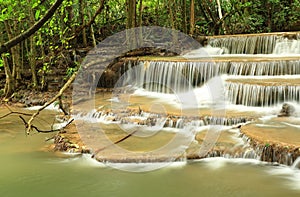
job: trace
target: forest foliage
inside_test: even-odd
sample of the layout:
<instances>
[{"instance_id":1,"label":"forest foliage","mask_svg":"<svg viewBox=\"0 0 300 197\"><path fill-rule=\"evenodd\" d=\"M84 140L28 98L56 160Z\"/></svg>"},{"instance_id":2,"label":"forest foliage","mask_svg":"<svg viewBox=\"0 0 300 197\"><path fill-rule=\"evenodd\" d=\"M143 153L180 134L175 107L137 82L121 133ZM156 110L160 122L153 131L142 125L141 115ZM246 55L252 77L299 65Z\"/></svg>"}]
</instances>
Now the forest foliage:
<instances>
[{"instance_id":1,"label":"forest foliage","mask_svg":"<svg viewBox=\"0 0 300 197\"><path fill-rule=\"evenodd\" d=\"M59 72L67 78L78 69L83 54L107 37L125 29L141 26L159 26L172 28L194 36L203 35L212 35L290 31L300 30L300 0L260 0L254 1L246 0L121 0L61 0L60 5L55 11L53 16L40 28L36 29L35 33L2 53L0 60L0 76L3 81L0 94L7 97L20 88L47 90L49 80L55 81L53 74ZM42 19L51 7L58 0L0 0L0 47L17 36L23 33ZM57 85L62 87L63 83Z\"/></svg>"}]
</instances>

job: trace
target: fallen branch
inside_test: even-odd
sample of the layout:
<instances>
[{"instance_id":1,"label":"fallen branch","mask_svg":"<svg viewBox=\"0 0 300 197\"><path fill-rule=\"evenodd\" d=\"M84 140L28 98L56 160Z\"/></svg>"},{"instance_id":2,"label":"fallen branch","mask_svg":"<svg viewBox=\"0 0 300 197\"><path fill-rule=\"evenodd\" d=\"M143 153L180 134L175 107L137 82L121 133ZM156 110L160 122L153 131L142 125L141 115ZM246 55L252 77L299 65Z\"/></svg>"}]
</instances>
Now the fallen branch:
<instances>
[{"instance_id":1,"label":"fallen branch","mask_svg":"<svg viewBox=\"0 0 300 197\"><path fill-rule=\"evenodd\" d=\"M57 129L46 130L42 130L37 127L33 125L31 125L31 128L34 129L39 133L48 133L60 131L65 128L75 120L73 119L71 119L64 127ZM27 130L29 126L25 119L21 116L18 117L23 121L23 122L25 126L25 127Z\"/></svg>"},{"instance_id":2,"label":"fallen branch","mask_svg":"<svg viewBox=\"0 0 300 197\"><path fill-rule=\"evenodd\" d=\"M60 97L58 98L59 100L59 104L58 102L59 106L60 110L61 109L64 114L65 115L69 115L67 111L64 109L62 101L62 96L58 96Z\"/></svg>"},{"instance_id":3,"label":"fallen branch","mask_svg":"<svg viewBox=\"0 0 300 197\"><path fill-rule=\"evenodd\" d=\"M32 115L28 122L26 122L26 134L29 135L32 130L35 129L32 124L33 121L36 116L39 115L40 112L50 105L62 96L63 92L68 88L75 79L77 75L77 72L75 72L64 85L60 90L51 100L47 102L41 107L33 114Z\"/></svg>"},{"instance_id":4,"label":"fallen branch","mask_svg":"<svg viewBox=\"0 0 300 197\"><path fill-rule=\"evenodd\" d=\"M12 114L16 114L21 115L30 116L33 114L27 113L19 112L11 110L7 105L5 105L10 112L2 116L0 116L0 119L2 119Z\"/></svg>"},{"instance_id":5,"label":"fallen branch","mask_svg":"<svg viewBox=\"0 0 300 197\"><path fill-rule=\"evenodd\" d=\"M99 149L95 151L93 155L90 157L94 158L95 156L96 155L100 152L107 148L117 144L123 141L132 136L132 135L138 131L138 129L134 131L126 136L115 142L114 143L107 146Z\"/></svg>"}]
</instances>

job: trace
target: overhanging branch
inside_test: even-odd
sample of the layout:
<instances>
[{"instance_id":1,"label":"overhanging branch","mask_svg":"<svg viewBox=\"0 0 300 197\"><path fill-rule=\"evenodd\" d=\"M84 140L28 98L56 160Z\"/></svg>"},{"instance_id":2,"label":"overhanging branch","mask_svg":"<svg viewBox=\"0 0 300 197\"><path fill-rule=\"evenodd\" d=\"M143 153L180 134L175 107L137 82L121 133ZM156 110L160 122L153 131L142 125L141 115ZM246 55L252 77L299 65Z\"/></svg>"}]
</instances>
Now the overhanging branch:
<instances>
[{"instance_id":1,"label":"overhanging branch","mask_svg":"<svg viewBox=\"0 0 300 197\"><path fill-rule=\"evenodd\" d=\"M0 47L0 54L7 52L12 48L32 35L42 27L54 14L58 7L62 4L63 0L57 0L48 10L44 16L43 18L42 18L38 21L31 27L27 30L10 40L5 43L1 46Z\"/></svg>"}]
</instances>

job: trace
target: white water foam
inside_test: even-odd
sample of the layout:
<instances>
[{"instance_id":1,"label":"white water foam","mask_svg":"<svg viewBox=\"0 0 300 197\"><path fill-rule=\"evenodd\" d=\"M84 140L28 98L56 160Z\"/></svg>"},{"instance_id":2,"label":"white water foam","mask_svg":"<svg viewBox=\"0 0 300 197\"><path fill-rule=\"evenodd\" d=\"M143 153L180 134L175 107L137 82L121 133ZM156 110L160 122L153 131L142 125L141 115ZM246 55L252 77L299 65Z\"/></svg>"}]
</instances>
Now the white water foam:
<instances>
[{"instance_id":1,"label":"white water foam","mask_svg":"<svg viewBox=\"0 0 300 197\"><path fill-rule=\"evenodd\" d=\"M250 75L252 76L244 75L221 75L221 77L225 83L226 80L233 79L244 79L246 80L251 79L252 81L258 79L269 79L267 78L272 79L300 79L300 75L278 75L266 76L258 75L254 76Z\"/></svg>"},{"instance_id":2,"label":"white water foam","mask_svg":"<svg viewBox=\"0 0 300 197\"><path fill-rule=\"evenodd\" d=\"M182 55L182 57L187 58L196 58L203 57L218 56L223 54L228 53L228 49L227 49L224 47L221 48L217 47L213 47L209 45L208 45L204 47L203 47L190 51L187 53Z\"/></svg>"},{"instance_id":3,"label":"white water foam","mask_svg":"<svg viewBox=\"0 0 300 197\"><path fill-rule=\"evenodd\" d=\"M102 168L107 166L104 163L96 161L96 160L90 157L93 155L88 154L74 153L70 153L64 152L61 154L63 154L68 158L58 158L47 160L47 163L51 163L68 164L72 164L72 165L76 164L80 166L93 167L100 167Z\"/></svg>"},{"instance_id":4,"label":"white water foam","mask_svg":"<svg viewBox=\"0 0 300 197\"><path fill-rule=\"evenodd\" d=\"M252 164L256 165L264 163L256 159L252 159L236 158L232 158L216 157L210 157L212 158L207 158L195 160L191 161L194 162L202 162L206 164L209 167L214 170L219 169L225 166L229 163L246 164Z\"/></svg>"},{"instance_id":5,"label":"white water foam","mask_svg":"<svg viewBox=\"0 0 300 197\"><path fill-rule=\"evenodd\" d=\"M107 101L116 102L114 103L119 103L120 101L118 97L112 97L112 98L107 100Z\"/></svg>"},{"instance_id":6,"label":"white water foam","mask_svg":"<svg viewBox=\"0 0 300 197\"><path fill-rule=\"evenodd\" d=\"M287 128L284 126L279 126L268 124L254 124L258 127L262 127L263 129L263 127L272 128Z\"/></svg>"},{"instance_id":7,"label":"white water foam","mask_svg":"<svg viewBox=\"0 0 300 197\"><path fill-rule=\"evenodd\" d=\"M44 109L50 110L57 111L61 112L59 111L61 111L58 104L53 103L51 104ZM30 107L25 108L28 110L38 110L43 106L34 106Z\"/></svg>"},{"instance_id":8,"label":"white water foam","mask_svg":"<svg viewBox=\"0 0 300 197\"><path fill-rule=\"evenodd\" d=\"M161 169L162 167L165 168L181 168L187 165L187 161L177 161L175 162L165 162L147 163L108 163L104 163L108 166L117 169L121 169L125 171L132 172L146 172L151 171L154 169Z\"/></svg>"}]
</instances>

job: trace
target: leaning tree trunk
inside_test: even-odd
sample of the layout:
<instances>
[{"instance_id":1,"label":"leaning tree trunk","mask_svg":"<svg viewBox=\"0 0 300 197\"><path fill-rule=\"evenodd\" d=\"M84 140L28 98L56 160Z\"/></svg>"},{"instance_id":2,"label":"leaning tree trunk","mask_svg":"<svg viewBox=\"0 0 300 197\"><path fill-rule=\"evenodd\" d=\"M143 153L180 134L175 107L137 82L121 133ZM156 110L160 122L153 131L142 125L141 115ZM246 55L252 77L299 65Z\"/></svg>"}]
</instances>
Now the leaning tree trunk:
<instances>
[{"instance_id":1,"label":"leaning tree trunk","mask_svg":"<svg viewBox=\"0 0 300 197\"><path fill-rule=\"evenodd\" d=\"M62 0L56 0L56 2L50 7L46 13L43 18L42 18L27 30L10 40L0 46L0 54L1 54L10 50L10 49L18 44L28 38L41 28L54 14L57 9L61 4L64 1Z\"/></svg>"}]
</instances>

